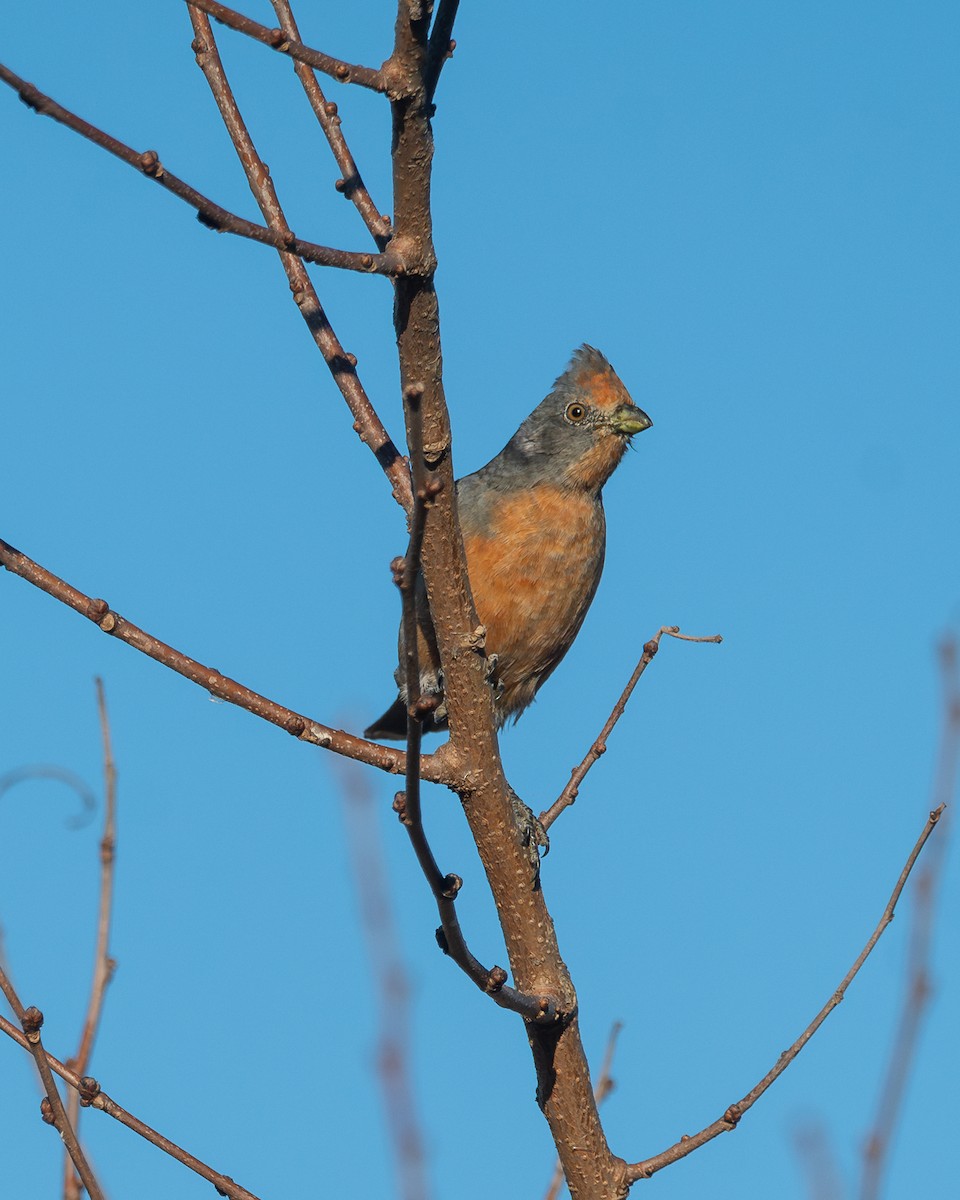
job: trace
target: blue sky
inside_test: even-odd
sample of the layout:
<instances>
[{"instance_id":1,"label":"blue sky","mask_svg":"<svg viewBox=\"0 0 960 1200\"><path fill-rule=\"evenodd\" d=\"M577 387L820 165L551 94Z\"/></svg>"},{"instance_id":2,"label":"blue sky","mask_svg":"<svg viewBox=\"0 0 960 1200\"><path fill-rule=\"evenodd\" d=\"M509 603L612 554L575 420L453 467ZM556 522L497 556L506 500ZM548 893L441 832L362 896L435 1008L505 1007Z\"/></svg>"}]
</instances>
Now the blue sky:
<instances>
[{"instance_id":1,"label":"blue sky","mask_svg":"<svg viewBox=\"0 0 960 1200\"><path fill-rule=\"evenodd\" d=\"M535 809L552 801L597 730L650 635L664 623L725 636L723 647L665 644L575 808L558 822L542 879L579 992L587 1052L598 1067L611 1022L624 1021L605 1126L616 1153L644 1158L716 1118L763 1075L830 995L875 924L927 811L938 723L935 642L958 623L958 151L960 11L951 3L613 3L589 9L562 2L505 19L499 7L464 3L438 99L434 196L446 383L461 475L496 454L583 340L602 347L654 422L607 488L608 565L577 645L502 747L511 783ZM360 728L390 700L397 612L387 564L405 545L403 521L301 324L272 251L201 228L187 207L3 92L3 428L2 537L167 642L316 719ZM119 962L92 1071L119 1101L266 1199L321 1191L392 1195L393 1170L373 1068L378 1004L362 937L339 783L323 755L206 696L9 575L0 580L0 769L56 762L99 784L99 749L92 676L105 677L121 782L115 955ZM389 880L413 993L416 1086L434 1196L542 1195L553 1158L519 1022L486 1003L435 949L433 905L390 808L392 781L373 777ZM36 4L0 13L5 62L47 92L245 216L257 214L191 51L183 5ZM650 1184L670 1199L808 1195L793 1138L811 1120L823 1123L846 1181L855 1181L904 982L909 901L836 1014L740 1127ZM94 927L97 825L68 829L73 800L54 784L34 783L5 795L0 904L7 958L25 1001L45 1010L48 1048L68 1055L80 1030ZM332 186L337 172L286 62L223 29L224 62L298 234L366 250L363 226ZM944 883L932 1003L891 1165L888 1195L946 1195L957 1093L958 879L953 846ZM394 437L402 432L388 285L382 280L313 272L332 321ZM0 1191L25 1197L55 1194L56 1136L39 1122L31 1062L7 1045L0 1103ZM457 802L440 791L426 797L427 822L441 866L465 877L460 916L481 959L504 961L496 921ZM83 1125L108 1192L143 1197L207 1195L208 1187L104 1119ZM390 52L391 6L369 2L298 13L304 40L348 59L377 64ZM380 97L328 88L374 198L389 209L389 115ZM244 10L272 24L267 3Z\"/></svg>"}]
</instances>

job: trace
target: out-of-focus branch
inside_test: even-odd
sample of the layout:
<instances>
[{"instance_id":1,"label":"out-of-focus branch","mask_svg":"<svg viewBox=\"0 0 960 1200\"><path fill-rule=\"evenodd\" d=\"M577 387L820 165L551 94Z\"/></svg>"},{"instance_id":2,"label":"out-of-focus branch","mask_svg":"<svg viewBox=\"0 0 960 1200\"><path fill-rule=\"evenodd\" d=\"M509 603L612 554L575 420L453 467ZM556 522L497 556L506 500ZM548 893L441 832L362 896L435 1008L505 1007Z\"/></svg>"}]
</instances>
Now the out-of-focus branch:
<instances>
[{"instance_id":1,"label":"out-of-focus branch","mask_svg":"<svg viewBox=\"0 0 960 1200\"><path fill-rule=\"evenodd\" d=\"M336 104L327 100L313 71L305 62L294 60L294 68L343 176L337 183L337 189L355 205L380 250L385 250L392 233L390 216L380 211L371 198L343 134ZM300 41L299 31L288 0L271 0L284 34L291 43Z\"/></svg>"},{"instance_id":2,"label":"out-of-focus branch","mask_svg":"<svg viewBox=\"0 0 960 1200\"><path fill-rule=\"evenodd\" d=\"M116 772L103 681L99 677L95 680L103 753L104 793L104 822L100 845L100 882L97 933L91 990L79 1048L75 1057L68 1061L68 1066L80 1076L86 1074L100 1022L105 995L116 966L109 952L116 846ZM64 1200L80 1200L80 1183L69 1156L64 1156ZM79 1129L79 1094L71 1088L67 1098L67 1116L74 1128Z\"/></svg>"},{"instance_id":3,"label":"out-of-focus branch","mask_svg":"<svg viewBox=\"0 0 960 1200\"><path fill-rule=\"evenodd\" d=\"M289 39L283 29L271 29L214 0L187 0L189 6L212 16L221 23L258 41L277 51L333 77L343 83L352 83L382 93L386 88L386 84L381 70L348 63L308 47L296 40Z\"/></svg>"},{"instance_id":4,"label":"out-of-focus branch","mask_svg":"<svg viewBox=\"0 0 960 1200\"><path fill-rule=\"evenodd\" d=\"M403 774L406 765L404 753L323 725L270 700L210 667L204 665L162 642L113 611L105 600L92 598L51 573L4 541L0 540L0 565L70 607L109 634L200 686L211 695L241 708L275 725L301 740L393 774ZM451 785L456 779L455 764L449 763L442 747L434 754L424 756L421 765L421 776L428 781Z\"/></svg>"},{"instance_id":5,"label":"out-of-focus branch","mask_svg":"<svg viewBox=\"0 0 960 1200\"><path fill-rule=\"evenodd\" d=\"M384 428L356 373L356 357L345 351L330 324L302 260L288 250L280 250L279 254L293 297L314 340L355 418L354 427L363 441L370 445L393 486L393 495L408 513L413 509L409 475L406 465ZM290 231L269 172L259 155L240 113L222 65L208 16L193 5L188 4L188 11L196 35L193 42L196 59L208 83L257 203L271 229L283 239L288 239Z\"/></svg>"},{"instance_id":6,"label":"out-of-focus branch","mask_svg":"<svg viewBox=\"0 0 960 1200\"><path fill-rule=\"evenodd\" d=\"M391 275L402 267L391 254L345 251L297 238L291 231L281 234L224 209L168 170L161 161L156 151L137 151L65 108L0 63L0 79L16 91L23 102L39 114L49 117L125 162L195 209L200 223L215 231L234 234L277 249L291 251L307 261L321 265L370 274Z\"/></svg>"},{"instance_id":7,"label":"out-of-focus branch","mask_svg":"<svg viewBox=\"0 0 960 1200\"><path fill-rule=\"evenodd\" d=\"M910 1071L915 1060L920 1031L931 995L931 950L937 895L945 858L948 831L944 829L925 859L915 890L912 927L909 941L905 992L885 1077L871 1130L866 1141L859 1200L875 1200L879 1197L887 1158L906 1092ZM960 763L960 676L958 672L956 639L948 638L940 646L940 664L942 687L942 718L939 752L933 787L933 803L942 810L955 794Z\"/></svg>"},{"instance_id":8,"label":"out-of-focus branch","mask_svg":"<svg viewBox=\"0 0 960 1200\"><path fill-rule=\"evenodd\" d=\"M84 780L73 772L61 767L49 764L37 764L15 768L0 777L0 796L21 782L39 779L50 779L63 783L76 793L81 800L83 814L68 819L67 824L74 827L80 827L86 823L86 814L90 814L96 809L96 798Z\"/></svg>"},{"instance_id":9,"label":"out-of-focus branch","mask_svg":"<svg viewBox=\"0 0 960 1200\"><path fill-rule=\"evenodd\" d=\"M658 1171L685 1157L719 1135L734 1130L743 1115L788 1067L821 1026L826 1018L843 999L847 989L891 921L899 898L919 855L942 815L945 805L941 803L930 815L906 862L877 926L850 969L830 999L791 1047L782 1053L773 1068L740 1100L729 1107L722 1117L694 1135L684 1137L678 1142L656 1156L628 1165L626 1179L629 1184L649 1178Z\"/></svg>"},{"instance_id":10,"label":"out-of-focus branch","mask_svg":"<svg viewBox=\"0 0 960 1200\"><path fill-rule=\"evenodd\" d=\"M81 1106L98 1109L119 1122L215 1186L219 1193L233 1200L258 1200L257 1196L234 1182L231 1178L216 1171L136 1117L101 1090L98 1080L88 1076L81 1077L58 1059L44 1050L43 1055L47 1068L79 1092ZM27 1036L0 1014L0 1030L24 1049L34 1050ZM103 1197L98 1191L90 1196Z\"/></svg>"},{"instance_id":11,"label":"out-of-focus branch","mask_svg":"<svg viewBox=\"0 0 960 1200\"><path fill-rule=\"evenodd\" d=\"M807 1177L809 1200L844 1200L846 1192L828 1133L821 1122L807 1122L800 1125L793 1134L794 1148Z\"/></svg>"},{"instance_id":12,"label":"out-of-focus branch","mask_svg":"<svg viewBox=\"0 0 960 1200\"><path fill-rule=\"evenodd\" d=\"M377 818L377 799L366 772L336 761L336 767L343 784L348 842L358 892L360 912L379 1001L380 1017L378 1071L398 1175L398 1196L405 1200L427 1200L430 1191L425 1164L422 1133L411 1070L412 1023L409 980L398 938Z\"/></svg>"},{"instance_id":13,"label":"out-of-focus branch","mask_svg":"<svg viewBox=\"0 0 960 1200\"><path fill-rule=\"evenodd\" d=\"M662 636L667 635L681 640L704 643L722 643L722 635L698 637L682 634L677 626L664 626L644 646L641 658L606 722L581 763L573 769L570 779L557 799L539 818L545 829L549 828L561 813L575 802L584 779L593 765L606 751L608 737L623 714L631 695L641 676L658 651Z\"/></svg>"},{"instance_id":14,"label":"out-of-focus branch","mask_svg":"<svg viewBox=\"0 0 960 1200\"><path fill-rule=\"evenodd\" d=\"M56 1128L91 1200L104 1200L103 1193L80 1145L75 1129L68 1118L61 1098L41 1039L40 1030L43 1024L43 1015L37 1007L24 1008L6 972L0 965L0 987L24 1031L18 1039L33 1055L46 1095L41 1107L43 1119ZM15 1032L15 1027L1 1018L0 1019Z\"/></svg>"}]
</instances>

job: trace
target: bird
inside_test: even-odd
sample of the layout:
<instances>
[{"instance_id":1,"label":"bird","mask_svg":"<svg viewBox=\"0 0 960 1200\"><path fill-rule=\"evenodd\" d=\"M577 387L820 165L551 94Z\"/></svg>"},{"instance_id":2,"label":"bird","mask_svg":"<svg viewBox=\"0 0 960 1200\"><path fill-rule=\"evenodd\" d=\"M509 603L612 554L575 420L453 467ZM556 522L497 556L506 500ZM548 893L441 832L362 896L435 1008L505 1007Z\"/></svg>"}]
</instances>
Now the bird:
<instances>
[{"instance_id":1,"label":"bird","mask_svg":"<svg viewBox=\"0 0 960 1200\"><path fill-rule=\"evenodd\" d=\"M483 468L457 481L457 503L471 590L479 619L484 627L497 728L520 716L567 653L580 629L599 584L605 555L605 520L601 490L622 459L634 435L652 426L651 418L637 406L604 354L586 343L577 350L545 399L530 413L504 448ZM421 578L417 591L421 693L434 703L421 720L424 733L446 729L447 720L439 658L426 611L426 593ZM397 669L398 699L363 734L370 739L404 739L407 735L407 702L401 667ZM404 655L401 625L400 660Z\"/></svg>"}]
</instances>

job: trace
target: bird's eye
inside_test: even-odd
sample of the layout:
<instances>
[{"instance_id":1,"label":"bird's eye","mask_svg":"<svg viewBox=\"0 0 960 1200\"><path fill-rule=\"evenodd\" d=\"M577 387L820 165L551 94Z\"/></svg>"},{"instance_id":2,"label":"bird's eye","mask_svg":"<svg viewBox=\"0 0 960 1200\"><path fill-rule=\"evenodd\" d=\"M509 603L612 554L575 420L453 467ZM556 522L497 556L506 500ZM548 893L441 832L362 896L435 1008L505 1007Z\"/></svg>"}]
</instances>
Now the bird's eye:
<instances>
[{"instance_id":1,"label":"bird's eye","mask_svg":"<svg viewBox=\"0 0 960 1200\"><path fill-rule=\"evenodd\" d=\"M576 403L570 403L565 410L565 418L572 423L580 423L586 417L586 409L582 404Z\"/></svg>"}]
</instances>

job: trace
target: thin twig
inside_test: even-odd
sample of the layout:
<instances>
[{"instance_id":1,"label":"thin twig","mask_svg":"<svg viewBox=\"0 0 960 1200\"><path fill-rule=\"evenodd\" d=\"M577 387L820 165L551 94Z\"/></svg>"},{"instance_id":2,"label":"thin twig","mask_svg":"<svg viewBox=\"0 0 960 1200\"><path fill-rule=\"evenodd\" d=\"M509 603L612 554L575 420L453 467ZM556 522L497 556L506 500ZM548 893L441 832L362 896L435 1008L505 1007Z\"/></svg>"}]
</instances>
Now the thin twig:
<instances>
[{"instance_id":1,"label":"thin twig","mask_svg":"<svg viewBox=\"0 0 960 1200\"><path fill-rule=\"evenodd\" d=\"M95 680L103 753L104 793L104 822L100 845L100 882L97 933L90 996L77 1056L68 1061L68 1065L80 1076L86 1075L101 1018L106 991L117 965L109 952L116 846L116 771L103 681L99 677ZM64 1162L64 1200L80 1200L80 1184L68 1155ZM70 1089L67 1099L67 1115L74 1128L79 1128L79 1094Z\"/></svg>"},{"instance_id":2,"label":"thin twig","mask_svg":"<svg viewBox=\"0 0 960 1200\"><path fill-rule=\"evenodd\" d=\"M230 1177L217 1172L129 1112L101 1090L97 1080L87 1076L81 1077L49 1052L44 1051L43 1056L49 1070L64 1080L69 1086L78 1090L81 1105L102 1111L214 1185L220 1193L234 1200L258 1200L257 1196L235 1183ZM0 1030L24 1049L33 1050L30 1040L12 1023L0 1014Z\"/></svg>"},{"instance_id":3,"label":"thin twig","mask_svg":"<svg viewBox=\"0 0 960 1200\"><path fill-rule=\"evenodd\" d=\"M570 779L557 799L539 818L545 829L549 828L561 813L575 802L584 779L591 768L606 751L609 735L622 716L634 689L646 668L658 652L662 636L668 635L679 640L703 643L722 643L722 635L699 637L682 634L677 626L664 626L643 646L643 653L632 675L603 727L581 763L573 769Z\"/></svg>"},{"instance_id":4,"label":"thin twig","mask_svg":"<svg viewBox=\"0 0 960 1200\"><path fill-rule=\"evenodd\" d=\"M731 1105L722 1117L693 1136L685 1136L678 1142L656 1156L627 1166L626 1179L629 1184L649 1178L658 1171L685 1157L715 1137L735 1129L743 1115L787 1068L817 1031L826 1018L843 999L847 989L892 919L897 902L916 861L931 833L939 821L946 805L942 804L930 813L926 823L906 862L877 926L850 969L830 999L791 1047L782 1053L773 1068L739 1101Z\"/></svg>"},{"instance_id":5,"label":"thin twig","mask_svg":"<svg viewBox=\"0 0 960 1200\"><path fill-rule=\"evenodd\" d=\"M275 725L301 740L393 774L405 772L405 753L326 726L282 706L160 641L113 611L105 600L91 598L53 574L4 541L0 539L0 565L70 607L109 634L200 686L212 696L237 706ZM457 779L442 746L436 753L424 756L421 765L421 776L428 781L450 785Z\"/></svg>"},{"instance_id":6,"label":"thin twig","mask_svg":"<svg viewBox=\"0 0 960 1200\"><path fill-rule=\"evenodd\" d=\"M327 100L312 69L305 62L294 60L294 68L333 154L342 175L336 186L339 191L355 205L380 250L385 250L392 234L390 217L375 205L361 177L359 170L343 134L336 104ZM288 0L271 0L284 34L290 42L300 42L299 31Z\"/></svg>"},{"instance_id":7,"label":"thin twig","mask_svg":"<svg viewBox=\"0 0 960 1200\"><path fill-rule=\"evenodd\" d=\"M364 273L390 276L403 269L399 260L389 254L348 251L322 245L298 238L291 231L281 234L224 209L168 170L154 150L137 151L65 108L0 63L0 79L16 91L23 102L39 114L49 117L120 159L196 210L198 219L203 225L215 231L233 234L281 250L291 251L307 261L320 265Z\"/></svg>"},{"instance_id":8,"label":"thin twig","mask_svg":"<svg viewBox=\"0 0 960 1200\"><path fill-rule=\"evenodd\" d=\"M618 1038L622 1028L622 1022L618 1021L613 1024L608 1040L603 1062L594 1090L594 1097L599 1107L616 1087L612 1077L612 1066ZM544 1196L544 1200L557 1200L564 1181L562 1166L558 1158L550 1184Z\"/></svg>"},{"instance_id":9,"label":"thin twig","mask_svg":"<svg viewBox=\"0 0 960 1200\"><path fill-rule=\"evenodd\" d=\"M441 72L446 61L451 57L456 44L451 39L458 8L459 0L440 0L437 13L430 33L427 63L424 78L427 100L432 101L435 94Z\"/></svg>"},{"instance_id":10,"label":"thin twig","mask_svg":"<svg viewBox=\"0 0 960 1200\"><path fill-rule=\"evenodd\" d=\"M945 829L925 859L915 890L912 928L909 940L905 991L885 1077L878 1100L876 1114L865 1145L863 1170L860 1187L860 1200L877 1200L880 1194L885 1165L906 1092L910 1071L915 1061L919 1036L931 996L931 949L938 887L941 879L947 844ZM960 763L960 681L958 677L956 640L949 638L940 647L942 691L942 720L938 758L933 787L933 803L943 808L956 792L958 767Z\"/></svg>"},{"instance_id":11,"label":"thin twig","mask_svg":"<svg viewBox=\"0 0 960 1200\"><path fill-rule=\"evenodd\" d=\"M356 373L356 357L345 351L331 326L302 260L288 250L279 250L279 256L297 306L355 419L354 427L363 441L371 447L393 486L393 494L408 513L412 510L409 473L401 456L386 432ZM235 100L223 67L208 16L189 3L188 10L196 35L193 44L197 62L208 83L257 203L269 227L284 240L289 234L289 228L268 169L258 154Z\"/></svg>"},{"instance_id":12,"label":"thin twig","mask_svg":"<svg viewBox=\"0 0 960 1200\"><path fill-rule=\"evenodd\" d=\"M304 63L344 83L352 83L382 93L387 85L381 70L352 64L310 48L297 41L289 40L282 29L271 29L214 0L187 0L189 6L203 11L229 27L267 45L271 49Z\"/></svg>"},{"instance_id":13,"label":"thin twig","mask_svg":"<svg viewBox=\"0 0 960 1200\"><path fill-rule=\"evenodd\" d=\"M56 1128L91 1200L104 1200L103 1193L80 1145L75 1129L68 1118L51 1070L51 1066L41 1040L40 1030L43 1024L43 1015L37 1007L24 1008L10 979L0 965L0 987L23 1030L22 1043L33 1055L46 1095L41 1109L44 1120ZM4 1025L11 1024L3 1020Z\"/></svg>"}]
</instances>

